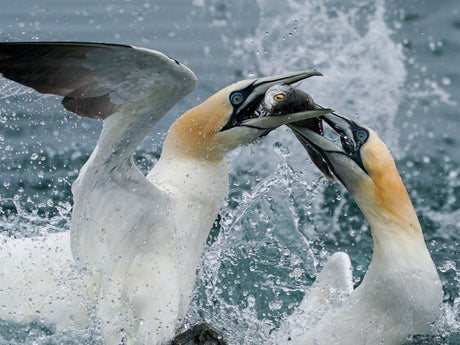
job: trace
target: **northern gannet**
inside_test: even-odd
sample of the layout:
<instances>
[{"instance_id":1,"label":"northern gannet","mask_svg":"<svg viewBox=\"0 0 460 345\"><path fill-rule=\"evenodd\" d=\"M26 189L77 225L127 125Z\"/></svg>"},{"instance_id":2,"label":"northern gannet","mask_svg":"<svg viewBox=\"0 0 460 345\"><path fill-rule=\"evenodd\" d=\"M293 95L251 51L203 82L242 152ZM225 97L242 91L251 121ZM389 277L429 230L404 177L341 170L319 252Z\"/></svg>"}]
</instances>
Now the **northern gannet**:
<instances>
[{"instance_id":1,"label":"northern gannet","mask_svg":"<svg viewBox=\"0 0 460 345\"><path fill-rule=\"evenodd\" d=\"M159 160L148 175L144 176L133 163L133 152L164 114L195 87L196 77L187 67L159 52L130 46L108 44L56 42L0 43L0 73L7 78L33 88L41 93L60 95L65 108L79 115L104 120L102 132L95 148L72 187L74 201L71 226L70 245L74 265L89 272L81 286L91 290L88 295L93 295L106 344L161 344L172 338L186 312L195 281L195 271L209 232L228 193L228 174L224 153L258 138L284 124L326 114L331 110L316 109L294 113L280 106L275 113L267 106L286 99L286 95L265 94L270 87L279 84L289 85L319 73L315 71L305 71L237 82L223 89L176 120L168 131ZM31 310L15 308L25 314L42 310L38 299ZM45 266L48 261L39 257L37 266ZM8 318L7 308L1 308L0 316ZM55 238L60 243L67 239ZM45 247L57 245L47 243Z\"/></svg>"},{"instance_id":2,"label":"northern gannet","mask_svg":"<svg viewBox=\"0 0 460 345\"><path fill-rule=\"evenodd\" d=\"M404 343L410 335L431 333L431 328L439 315L443 297L442 283L424 241L421 227L414 209L389 150L373 130L336 114L329 114L322 117L340 136L342 148L322 136L298 124L290 124L291 130L321 156L334 174L351 194L369 223L373 237L374 248L371 263L360 285L353 290L351 263L347 254L340 252L333 255L326 264L299 307L309 318L309 324L298 325L303 330L295 329L291 340L285 344L307 345L372 344L394 345Z\"/></svg>"}]
</instances>

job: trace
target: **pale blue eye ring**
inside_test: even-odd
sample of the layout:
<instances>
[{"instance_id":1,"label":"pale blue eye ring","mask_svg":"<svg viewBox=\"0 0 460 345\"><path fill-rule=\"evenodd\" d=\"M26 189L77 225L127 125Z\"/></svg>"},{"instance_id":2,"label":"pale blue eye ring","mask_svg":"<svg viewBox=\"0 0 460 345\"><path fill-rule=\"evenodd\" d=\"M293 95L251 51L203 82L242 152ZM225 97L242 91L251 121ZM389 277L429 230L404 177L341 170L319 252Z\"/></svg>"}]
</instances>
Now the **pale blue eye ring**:
<instances>
[{"instance_id":1,"label":"pale blue eye ring","mask_svg":"<svg viewBox=\"0 0 460 345\"><path fill-rule=\"evenodd\" d=\"M360 129L355 132L355 136L358 141L363 142L367 140L368 136L368 134L366 130Z\"/></svg>"},{"instance_id":2,"label":"pale blue eye ring","mask_svg":"<svg viewBox=\"0 0 460 345\"><path fill-rule=\"evenodd\" d=\"M243 94L239 92L235 92L230 95L230 100L232 104L233 105L238 105L242 103L244 99Z\"/></svg>"}]
</instances>

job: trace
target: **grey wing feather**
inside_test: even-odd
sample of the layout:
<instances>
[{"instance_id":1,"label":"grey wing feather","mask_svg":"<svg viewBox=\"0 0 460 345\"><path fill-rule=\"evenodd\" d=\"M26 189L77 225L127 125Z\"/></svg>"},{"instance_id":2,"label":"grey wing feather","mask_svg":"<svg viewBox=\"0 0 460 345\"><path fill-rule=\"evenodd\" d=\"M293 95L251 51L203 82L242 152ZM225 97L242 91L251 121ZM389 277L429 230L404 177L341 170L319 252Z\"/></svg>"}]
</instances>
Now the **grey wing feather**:
<instances>
[{"instance_id":1,"label":"grey wing feather","mask_svg":"<svg viewBox=\"0 0 460 345\"><path fill-rule=\"evenodd\" d=\"M173 85L170 97L177 101L193 90L196 83L196 76L185 66L159 52L125 45L93 43L55 42L15 42L13 43L0 43L0 72L4 77L33 88L41 93L65 96L62 102L65 108L81 116L104 119L118 111L121 107L134 106L138 112L156 106L148 100L161 88Z\"/></svg>"},{"instance_id":2,"label":"grey wing feather","mask_svg":"<svg viewBox=\"0 0 460 345\"><path fill-rule=\"evenodd\" d=\"M317 277L316 280L307 292L300 306L304 311L312 311L317 312L326 305L328 304L334 308L339 304L342 297L350 295L353 290L352 268L349 256L345 253L341 252L335 252L329 259Z\"/></svg>"}]
</instances>

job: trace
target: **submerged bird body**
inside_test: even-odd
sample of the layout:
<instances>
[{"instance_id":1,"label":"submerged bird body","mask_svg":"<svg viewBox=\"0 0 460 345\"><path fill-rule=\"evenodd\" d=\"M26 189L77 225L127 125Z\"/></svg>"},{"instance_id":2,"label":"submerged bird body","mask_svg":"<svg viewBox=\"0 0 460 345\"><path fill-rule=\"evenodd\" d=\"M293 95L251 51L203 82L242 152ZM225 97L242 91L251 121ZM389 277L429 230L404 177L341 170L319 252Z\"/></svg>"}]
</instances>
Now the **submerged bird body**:
<instances>
[{"instance_id":1,"label":"submerged bird body","mask_svg":"<svg viewBox=\"0 0 460 345\"><path fill-rule=\"evenodd\" d=\"M351 274L346 274L352 269L347 255L343 253L340 278L330 281L329 289L339 289L343 296L338 300L324 298L316 301L326 311L314 324L306 325L302 335L295 336L289 344L305 345L310 344L381 344L390 345L401 344L411 335L432 333L432 324L437 320L443 296L442 286L437 271L425 244L420 224L390 152L374 131L331 113L323 118L341 135L342 149L326 139L304 128L293 126L294 130L307 141L311 148L321 154L331 170L351 193L370 225L374 243L374 251L370 265L360 285L353 291ZM299 309L308 311L321 309L312 307L308 292ZM330 269L327 263L317 280L330 276ZM317 293L317 289L312 289L313 294Z\"/></svg>"},{"instance_id":2,"label":"submerged bird body","mask_svg":"<svg viewBox=\"0 0 460 345\"><path fill-rule=\"evenodd\" d=\"M275 114L265 109L269 88L278 84L290 84L320 73L308 71L238 82L223 89L183 115L172 125L165 140L161 157L146 178L133 163L133 153L145 136L165 113L194 87L196 80L192 72L182 65L158 52L126 46L82 43L0 43L0 71L5 77L22 83L44 93L52 93L64 96L63 106L79 115L104 119L103 129L96 147L72 187L74 199L70 240L74 265L80 270L91 272L93 281L88 292L89 305L94 305L107 344L162 344L172 338L186 312L195 281L195 271L209 232L228 193L228 174L224 154L230 150L264 135L280 125L326 114L330 110L307 109L294 113L281 107Z\"/></svg>"}]
</instances>

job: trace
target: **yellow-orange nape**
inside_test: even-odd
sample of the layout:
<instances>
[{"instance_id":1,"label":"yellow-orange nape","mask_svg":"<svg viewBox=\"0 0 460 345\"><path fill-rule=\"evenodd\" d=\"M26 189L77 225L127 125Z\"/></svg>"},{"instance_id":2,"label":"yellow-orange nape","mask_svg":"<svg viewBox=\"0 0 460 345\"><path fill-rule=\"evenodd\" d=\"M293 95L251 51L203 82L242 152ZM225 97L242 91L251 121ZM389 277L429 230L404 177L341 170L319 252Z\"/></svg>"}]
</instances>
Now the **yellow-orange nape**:
<instances>
[{"instance_id":1,"label":"yellow-orange nape","mask_svg":"<svg viewBox=\"0 0 460 345\"><path fill-rule=\"evenodd\" d=\"M169 130L163 148L163 154L167 155L172 154L184 157L190 157L213 160L221 159L225 151L219 146L217 135L219 132L229 120L233 110L229 98L231 90L236 89L241 82L229 86L221 90L210 97L206 101L184 113L180 118L175 121Z\"/></svg>"},{"instance_id":2,"label":"yellow-orange nape","mask_svg":"<svg viewBox=\"0 0 460 345\"><path fill-rule=\"evenodd\" d=\"M356 191L354 197L358 199L367 199L359 202L360 207L374 210L378 210L379 216L385 218L390 222L397 224L406 229L420 231L420 226L411 201L397 168L394 160L389 150L385 144L372 129L369 129L369 137L366 143L362 147L360 151L361 159L370 179L363 179L359 188L354 188Z\"/></svg>"}]
</instances>

